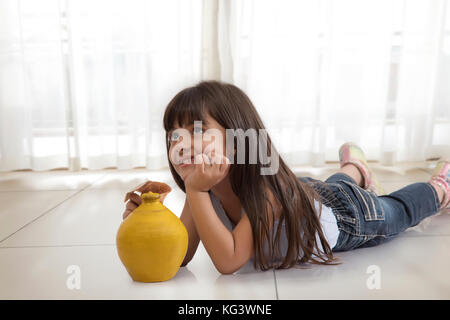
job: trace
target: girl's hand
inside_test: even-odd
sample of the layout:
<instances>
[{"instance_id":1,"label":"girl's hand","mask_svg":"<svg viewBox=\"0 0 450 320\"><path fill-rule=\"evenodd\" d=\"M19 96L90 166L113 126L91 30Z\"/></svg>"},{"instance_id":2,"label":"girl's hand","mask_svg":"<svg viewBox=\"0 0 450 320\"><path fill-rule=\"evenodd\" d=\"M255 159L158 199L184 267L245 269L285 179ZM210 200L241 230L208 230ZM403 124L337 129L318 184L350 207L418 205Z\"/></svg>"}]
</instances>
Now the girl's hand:
<instances>
[{"instance_id":1,"label":"girl's hand","mask_svg":"<svg viewBox=\"0 0 450 320\"><path fill-rule=\"evenodd\" d=\"M186 177L185 182L184 180L186 190L208 192L212 187L220 182L228 173L231 161L225 156L219 154L215 154L214 150L210 153L210 157L203 153L197 155L194 159L194 171Z\"/></svg>"},{"instance_id":2,"label":"girl's hand","mask_svg":"<svg viewBox=\"0 0 450 320\"><path fill-rule=\"evenodd\" d=\"M124 219L142 203L141 195L150 191L155 192L160 194L160 201L163 205L164 200L167 195L171 190L171 187L165 183L153 181L148 180L148 181L135 188L135 189L127 193L124 200L127 204L124 212L122 216ZM140 196L138 193L135 192L140 192Z\"/></svg>"},{"instance_id":3,"label":"girl's hand","mask_svg":"<svg viewBox=\"0 0 450 320\"><path fill-rule=\"evenodd\" d=\"M124 219L142 203L142 198L135 193L131 193L133 194L129 195L129 201L127 202L125 210L122 216L123 218Z\"/></svg>"}]
</instances>

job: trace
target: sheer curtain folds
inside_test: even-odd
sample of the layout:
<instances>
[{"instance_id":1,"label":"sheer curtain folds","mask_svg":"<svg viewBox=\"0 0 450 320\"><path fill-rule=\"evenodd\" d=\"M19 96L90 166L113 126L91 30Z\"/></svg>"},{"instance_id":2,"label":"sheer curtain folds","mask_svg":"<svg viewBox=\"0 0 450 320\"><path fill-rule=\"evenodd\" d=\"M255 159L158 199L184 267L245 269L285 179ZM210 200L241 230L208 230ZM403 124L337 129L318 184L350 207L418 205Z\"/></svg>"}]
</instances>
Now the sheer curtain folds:
<instances>
[{"instance_id":1,"label":"sheer curtain folds","mask_svg":"<svg viewBox=\"0 0 450 320\"><path fill-rule=\"evenodd\" d=\"M386 165L401 161L420 161L431 158L450 156L450 49L450 10L448 1L396 0L364 1L358 0L318 1L232 1L223 0L219 11L221 15L219 31L223 45L221 52L222 78L243 88L255 101L282 155L291 164L323 165L325 161L338 161L337 148L346 141L355 141L361 145L369 160L377 160Z\"/></svg>"},{"instance_id":2,"label":"sheer curtain folds","mask_svg":"<svg viewBox=\"0 0 450 320\"><path fill-rule=\"evenodd\" d=\"M202 1L158 1L136 0L117 1L81 0L20 0L0 0L0 170L26 169L41 170L63 167L73 170L115 167L122 169L144 166L152 170L167 166L164 131L162 125L163 110L171 96L184 87L202 78Z\"/></svg>"},{"instance_id":3,"label":"sheer curtain folds","mask_svg":"<svg viewBox=\"0 0 450 320\"><path fill-rule=\"evenodd\" d=\"M323 165L325 161L338 161L337 149L344 141L355 141L363 147L368 158L385 164L450 156L450 7L447 0L321 0L317 1L207 0L88 0L0 0L0 171L24 169L43 170L62 168L73 170L115 167L119 169L142 167L157 169L167 167L162 116L168 101L181 89L204 79L218 79L236 84L250 96L283 158L291 165Z\"/></svg>"}]
</instances>

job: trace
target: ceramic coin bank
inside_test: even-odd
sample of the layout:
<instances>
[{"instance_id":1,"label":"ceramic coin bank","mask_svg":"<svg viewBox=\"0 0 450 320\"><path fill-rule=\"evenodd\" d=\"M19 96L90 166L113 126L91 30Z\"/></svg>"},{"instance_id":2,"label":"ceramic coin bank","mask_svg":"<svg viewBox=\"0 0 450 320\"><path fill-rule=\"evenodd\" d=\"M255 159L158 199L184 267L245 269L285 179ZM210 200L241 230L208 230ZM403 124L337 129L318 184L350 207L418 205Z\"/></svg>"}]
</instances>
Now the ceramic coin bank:
<instances>
[{"instance_id":1,"label":"ceramic coin bank","mask_svg":"<svg viewBox=\"0 0 450 320\"><path fill-rule=\"evenodd\" d=\"M188 243L188 234L186 228L179 218L160 202L160 193L150 192L141 194L142 202L127 218L123 220L118 230L116 238L116 244L119 257L131 277L134 281L145 282L155 282L166 281L174 277L179 269L187 251Z\"/></svg>"}]
</instances>

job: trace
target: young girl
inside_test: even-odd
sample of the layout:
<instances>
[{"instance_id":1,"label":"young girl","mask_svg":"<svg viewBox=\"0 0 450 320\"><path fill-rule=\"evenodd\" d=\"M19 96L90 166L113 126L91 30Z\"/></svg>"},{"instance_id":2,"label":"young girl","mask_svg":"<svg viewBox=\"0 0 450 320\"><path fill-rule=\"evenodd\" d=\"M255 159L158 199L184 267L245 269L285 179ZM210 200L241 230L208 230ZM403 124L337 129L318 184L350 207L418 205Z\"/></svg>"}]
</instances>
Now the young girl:
<instances>
[{"instance_id":1,"label":"young girl","mask_svg":"<svg viewBox=\"0 0 450 320\"><path fill-rule=\"evenodd\" d=\"M249 129L264 130L264 125L252 103L245 93L234 85L215 81L203 81L195 86L184 89L173 98L166 108L163 121L167 139L167 153L171 172L176 183L186 194L186 201L180 218L188 230L189 238L187 252L182 267L194 257L200 239L218 271L226 275L235 272L251 259L255 268L259 266L261 270L288 268L301 263L337 264L333 252L377 245L389 239L426 218L449 206L449 162L440 162L429 181L411 184L387 196L368 167L362 150L353 143L345 143L339 150L341 170L323 182L309 177L296 177L278 154L268 134L264 141L273 160L276 155L278 167L274 174L261 174L261 169L268 165L250 160L250 140L241 135L233 136L234 144L225 139L227 129L242 129L244 133ZM141 201L136 194L127 205L124 219ZM210 131L219 133L211 144ZM239 143L245 146L244 152L239 152ZM194 121L200 121L202 126L194 125ZM196 138L200 137L200 143L194 143Z\"/></svg>"}]
</instances>

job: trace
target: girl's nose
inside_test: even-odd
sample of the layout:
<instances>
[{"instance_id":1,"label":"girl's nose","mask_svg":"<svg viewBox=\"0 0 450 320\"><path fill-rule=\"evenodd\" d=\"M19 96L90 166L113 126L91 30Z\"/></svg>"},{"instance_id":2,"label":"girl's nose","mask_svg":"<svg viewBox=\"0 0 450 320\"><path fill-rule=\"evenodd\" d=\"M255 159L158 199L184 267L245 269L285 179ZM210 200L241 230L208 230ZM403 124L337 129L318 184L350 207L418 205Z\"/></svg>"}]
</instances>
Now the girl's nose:
<instances>
[{"instance_id":1,"label":"girl's nose","mask_svg":"<svg viewBox=\"0 0 450 320\"><path fill-rule=\"evenodd\" d=\"M189 146L190 147L185 147L181 148L180 153L181 156L183 156L187 154L191 151L191 147ZM192 156L192 153L191 154Z\"/></svg>"},{"instance_id":2,"label":"girl's nose","mask_svg":"<svg viewBox=\"0 0 450 320\"><path fill-rule=\"evenodd\" d=\"M173 151L178 152L178 155L182 156L186 155L190 150L191 152L191 156L194 156L202 153L204 149L203 142L197 143L197 146L194 142L194 139L190 139L190 145L189 143L189 139L183 139L183 137L180 137L180 140L176 142L174 146L175 150Z\"/></svg>"}]
</instances>

